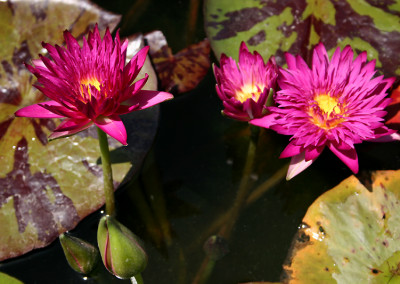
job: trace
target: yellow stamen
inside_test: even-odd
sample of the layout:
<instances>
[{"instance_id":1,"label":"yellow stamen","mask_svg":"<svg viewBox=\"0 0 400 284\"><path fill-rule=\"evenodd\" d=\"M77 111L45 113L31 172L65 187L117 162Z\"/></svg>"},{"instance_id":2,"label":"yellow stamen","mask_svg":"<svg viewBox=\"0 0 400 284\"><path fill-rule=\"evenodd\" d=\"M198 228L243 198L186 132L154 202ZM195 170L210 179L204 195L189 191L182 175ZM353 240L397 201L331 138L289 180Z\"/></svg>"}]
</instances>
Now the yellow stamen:
<instances>
[{"instance_id":1,"label":"yellow stamen","mask_svg":"<svg viewBox=\"0 0 400 284\"><path fill-rule=\"evenodd\" d=\"M338 99L327 94L319 94L314 98L315 104L311 106L309 113L311 117L314 124L324 129L331 129L335 127L344 121L343 117L335 116L338 114L343 115L341 107L338 104Z\"/></svg>"},{"instance_id":2,"label":"yellow stamen","mask_svg":"<svg viewBox=\"0 0 400 284\"><path fill-rule=\"evenodd\" d=\"M100 91L100 82L95 78L86 78L88 79L83 79L81 82L81 88L82 96L84 96L84 92L83 88L85 87L89 88L88 89L89 99L91 95L90 88L89 86L91 85L95 87L96 89Z\"/></svg>"},{"instance_id":3,"label":"yellow stamen","mask_svg":"<svg viewBox=\"0 0 400 284\"><path fill-rule=\"evenodd\" d=\"M321 94L316 97L315 96L315 101L316 101L320 109L329 116L333 112L337 114L340 113L340 110L338 106L338 102L337 98L332 97L329 95L325 94Z\"/></svg>"},{"instance_id":4,"label":"yellow stamen","mask_svg":"<svg viewBox=\"0 0 400 284\"><path fill-rule=\"evenodd\" d=\"M263 85L262 88L258 88L256 85L246 84L248 85L244 85L240 90L236 92L235 97L238 100L242 103L244 103L247 99L252 98L257 102L260 96L261 91L263 91L264 87Z\"/></svg>"}]
</instances>

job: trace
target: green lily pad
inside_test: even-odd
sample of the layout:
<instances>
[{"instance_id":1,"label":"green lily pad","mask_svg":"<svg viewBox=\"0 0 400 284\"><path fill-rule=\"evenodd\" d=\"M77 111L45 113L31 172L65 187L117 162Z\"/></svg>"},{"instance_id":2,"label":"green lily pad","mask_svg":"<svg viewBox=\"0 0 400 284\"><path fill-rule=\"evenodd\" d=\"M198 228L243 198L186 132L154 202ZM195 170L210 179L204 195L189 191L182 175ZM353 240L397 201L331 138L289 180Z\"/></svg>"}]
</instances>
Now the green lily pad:
<instances>
[{"instance_id":1,"label":"green lily pad","mask_svg":"<svg viewBox=\"0 0 400 284\"><path fill-rule=\"evenodd\" d=\"M356 177L352 176L343 181L339 185L320 196L309 208L303 220L303 224L294 240L293 246L284 266L283 283L400 283L400 187L400 171L378 171L372 175L372 191L368 190Z\"/></svg>"},{"instance_id":2,"label":"green lily pad","mask_svg":"<svg viewBox=\"0 0 400 284\"><path fill-rule=\"evenodd\" d=\"M211 46L218 59L222 53L237 59L240 42L245 41L251 50L256 50L266 58L276 54L277 64L285 63L283 55L287 51L293 54L299 54L307 60L311 60L311 48L319 42L323 42L328 50L332 51L338 46L344 47L349 44L357 51L367 50L369 59L377 59L377 66L382 69L386 76L400 75L400 59L398 55L400 51L400 8L398 1L342 0L300 0L296 1L286 0L278 1L272 0L205 0L205 23L207 35L211 43Z\"/></svg>"},{"instance_id":3,"label":"green lily pad","mask_svg":"<svg viewBox=\"0 0 400 284\"><path fill-rule=\"evenodd\" d=\"M19 280L4 273L0 272L0 283L15 284L22 284L24 283Z\"/></svg>"},{"instance_id":4,"label":"green lily pad","mask_svg":"<svg viewBox=\"0 0 400 284\"><path fill-rule=\"evenodd\" d=\"M59 122L58 120L45 119L15 118L13 113L21 107L42 101L46 98L32 87L34 79L25 68L24 63L38 57L38 53L44 52L41 47L42 41L54 44L63 44L63 31L68 28L75 37L82 38L97 22L102 33L108 25L112 31L119 21L120 17L103 10L88 1L76 0L54 1L12 1L0 2L0 63L0 202L0 260L18 256L36 248L44 247L57 238L60 233L73 229L81 219L101 207L104 203L102 187L102 171L99 162L100 154L95 127L70 137L48 142L47 137ZM122 116L127 129L129 147L123 147L112 139L109 140L112 151L113 172L116 185L120 184L137 169L153 141L158 121L158 107ZM128 58L132 57L136 47L144 43L141 38L134 38L129 45ZM158 85L154 75L148 82L146 88L154 89ZM148 61L142 73L155 73Z\"/></svg>"}]
</instances>

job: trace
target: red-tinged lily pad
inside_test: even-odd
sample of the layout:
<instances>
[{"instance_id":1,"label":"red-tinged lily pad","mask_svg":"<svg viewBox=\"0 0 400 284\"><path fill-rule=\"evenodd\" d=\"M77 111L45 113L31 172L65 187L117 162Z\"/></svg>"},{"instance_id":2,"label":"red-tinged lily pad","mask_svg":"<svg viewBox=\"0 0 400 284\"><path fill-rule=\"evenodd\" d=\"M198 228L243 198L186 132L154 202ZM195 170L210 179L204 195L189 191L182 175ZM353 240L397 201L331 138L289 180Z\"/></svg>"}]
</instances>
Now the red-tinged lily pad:
<instances>
[{"instance_id":1,"label":"red-tinged lily pad","mask_svg":"<svg viewBox=\"0 0 400 284\"><path fill-rule=\"evenodd\" d=\"M384 123L390 127L390 128L399 130L400 128L400 86L399 86L394 90L393 90L390 97L392 101L388 107L386 109L388 113L386 117L386 122Z\"/></svg>"},{"instance_id":2,"label":"red-tinged lily pad","mask_svg":"<svg viewBox=\"0 0 400 284\"><path fill-rule=\"evenodd\" d=\"M292 249L284 266L283 283L399 283L400 279L400 183L400 171L379 171L372 174L372 190L370 191L354 176L349 177L334 188L320 196L309 208L303 220L303 224L295 237Z\"/></svg>"},{"instance_id":3,"label":"red-tinged lily pad","mask_svg":"<svg viewBox=\"0 0 400 284\"><path fill-rule=\"evenodd\" d=\"M161 31L155 31L144 35L150 48L149 53L160 81L162 89L169 92L178 93L176 94L187 92L195 88L207 73L210 67L210 45L207 39L192 45L184 49L173 55L165 37Z\"/></svg>"},{"instance_id":4,"label":"red-tinged lily pad","mask_svg":"<svg viewBox=\"0 0 400 284\"><path fill-rule=\"evenodd\" d=\"M88 1L72 0L64 1L12 1L0 2L0 22L2 27L0 33L0 122L0 260L15 257L36 248L44 247L53 241L60 233L74 228L81 219L101 207L104 203L102 188L102 171L99 162L99 148L95 129L91 128L71 137L48 142L47 137L60 121L47 119L14 118L14 112L21 107L42 101L46 99L31 85L35 82L23 64L38 56L43 41L53 44L62 44L62 33L67 28L76 36L81 37L98 22L103 33L107 25L113 30L121 17L100 9ZM123 119L127 129L129 147L123 147L114 140L110 140L115 184L120 183L137 169L154 138L158 119L158 107L145 110L126 115ZM129 56L132 57L136 47L144 42L139 38L130 42ZM157 83L154 75L145 87L154 89ZM149 62L145 66L147 74L154 72Z\"/></svg>"},{"instance_id":5,"label":"red-tinged lily pad","mask_svg":"<svg viewBox=\"0 0 400 284\"><path fill-rule=\"evenodd\" d=\"M332 52L337 46L343 47L349 44L357 51L367 50L369 59L376 59L378 67L388 76L400 75L400 59L398 55L400 51L400 7L397 1L345 0L332 1L328 0L300 0L296 1L288 0L205 0L205 23L207 35L211 43L212 48L218 59L222 52L237 59L240 42L245 40L250 50L257 50L266 58L276 54L279 65L284 63L284 52L288 51L293 54L299 54L307 60L311 59L311 48L319 42L324 43L327 49Z\"/></svg>"}]
</instances>

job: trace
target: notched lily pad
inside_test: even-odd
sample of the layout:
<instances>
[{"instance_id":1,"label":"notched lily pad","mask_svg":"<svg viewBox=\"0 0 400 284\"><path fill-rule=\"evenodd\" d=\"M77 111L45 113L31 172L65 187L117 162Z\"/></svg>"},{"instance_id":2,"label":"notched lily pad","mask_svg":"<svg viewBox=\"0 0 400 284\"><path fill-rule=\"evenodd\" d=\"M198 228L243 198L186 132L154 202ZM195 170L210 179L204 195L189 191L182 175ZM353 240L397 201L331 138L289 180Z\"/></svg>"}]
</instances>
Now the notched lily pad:
<instances>
[{"instance_id":1,"label":"notched lily pad","mask_svg":"<svg viewBox=\"0 0 400 284\"><path fill-rule=\"evenodd\" d=\"M285 61L283 55L287 51L293 54L299 54L307 60L311 60L311 48L319 42L323 42L328 50L333 51L338 45L343 47L349 44L357 51L367 50L369 59L376 59L378 67L383 71L386 76L400 75L400 59L398 55L400 51L400 23L399 6L396 1L340 0L336 1L324 0L301 0L297 1L285 0L280 1L272 0L205 0L205 23L207 35L210 40L212 48L218 59L222 52L237 59L240 42L245 41L251 50L256 50L266 58L276 54L277 63L282 65Z\"/></svg>"},{"instance_id":2,"label":"notched lily pad","mask_svg":"<svg viewBox=\"0 0 400 284\"><path fill-rule=\"evenodd\" d=\"M57 238L60 233L74 228L81 219L101 207L104 203L102 188L102 169L98 162L99 148L95 129L91 128L71 137L48 142L47 137L60 121L47 119L15 118L13 112L24 106L45 100L42 94L32 87L34 79L26 69L23 63L37 57L41 50L40 42L44 41L53 44L62 44L62 34L65 29L70 29L75 36L81 37L98 22L103 33L108 25L112 31L121 17L100 9L88 1L72 0L60 1L12 1L0 2L0 63L0 232L0 260L18 256L36 248L44 247ZM116 185L122 182L127 175L137 169L153 141L158 121L158 108L151 108L143 111L133 113L122 117L126 125L130 147L124 147L124 160L113 157L113 169ZM111 149L121 149L121 145L110 138ZM156 88L156 78L150 80L146 88ZM148 61L143 72L153 73L151 66ZM131 41L131 45L142 45L141 39L137 39L140 43Z\"/></svg>"},{"instance_id":3,"label":"notched lily pad","mask_svg":"<svg viewBox=\"0 0 400 284\"><path fill-rule=\"evenodd\" d=\"M284 266L283 283L399 283L400 279L400 220L400 171L378 171L372 175L372 192L365 188L356 177L352 176L318 198L309 208L303 220L303 224L300 228L294 240L292 249Z\"/></svg>"},{"instance_id":4,"label":"notched lily pad","mask_svg":"<svg viewBox=\"0 0 400 284\"><path fill-rule=\"evenodd\" d=\"M155 31L145 35L145 38L150 48L149 52L157 74L160 80L161 88L166 91L178 94L190 91L190 90L194 89L205 76L210 68L210 46L207 39L192 45L173 55L165 37L161 31Z\"/></svg>"}]
</instances>

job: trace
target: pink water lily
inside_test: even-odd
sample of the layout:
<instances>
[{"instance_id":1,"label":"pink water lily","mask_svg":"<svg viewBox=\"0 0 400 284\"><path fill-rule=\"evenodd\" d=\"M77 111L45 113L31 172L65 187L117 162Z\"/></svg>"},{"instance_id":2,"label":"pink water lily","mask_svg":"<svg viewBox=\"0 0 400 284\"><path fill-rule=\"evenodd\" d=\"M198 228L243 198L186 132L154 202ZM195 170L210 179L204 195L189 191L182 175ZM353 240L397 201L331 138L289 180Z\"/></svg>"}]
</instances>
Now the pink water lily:
<instances>
[{"instance_id":1,"label":"pink water lily","mask_svg":"<svg viewBox=\"0 0 400 284\"><path fill-rule=\"evenodd\" d=\"M288 69L281 69L278 81L280 89L274 99L278 106L268 108L273 115L253 120L249 123L259 126L268 127L282 134L291 135L290 142L281 154L280 158L292 157L288 172L287 179L294 177L313 163L321 153L326 146L336 155L355 173L359 171L358 159L354 144L374 140L390 141L398 138L398 134L384 125L385 108L390 102L386 92L394 82L394 78L384 79L382 75L374 78L375 70L375 61L367 62L367 55L364 51L353 60L353 51L350 46L345 47L342 52L338 47L330 59L323 44L319 43L314 49L311 70L300 56L295 57L290 54L286 54Z\"/></svg>"},{"instance_id":2,"label":"pink water lily","mask_svg":"<svg viewBox=\"0 0 400 284\"><path fill-rule=\"evenodd\" d=\"M88 38L83 38L82 48L78 42L68 31L63 32L67 48L43 43L43 47L48 50L51 59L40 55L40 59L33 60L33 66L27 65L27 67L38 79L35 87L51 100L22 108L15 113L16 116L41 118L65 118L49 137L51 139L72 135L89 127L94 124L111 136L123 144L127 145L127 135L125 127L120 119L120 115L147 108L174 97L169 93L157 91L142 90L149 76L147 75L133 84L146 59L148 47L141 49L125 66L128 40L121 42L118 31L114 41L108 28L102 40L96 24L93 32L89 32Z\"/></svg>"},{"instance_id":3,"label":"pink water lily","mask_svg":"<svg viewBox=\"0 0 400 284\"><path fill-rule=\"evenodd\" d=\"M271 57L269 61L265 64L263 59L258 52L251 53L244 42L242 42L239 51L239 59L238 63L232 58L222 54L220 61L220 69L214 64L214 72L217 83L216 88L217 92L223 103L224 109L222 113L227 116L234 119L244 121L248 121L252 119L261 117L267 113L266 105L271 89L275 91L277 74L277 67L274 57Z\"/></svg>"}]
</instances>

